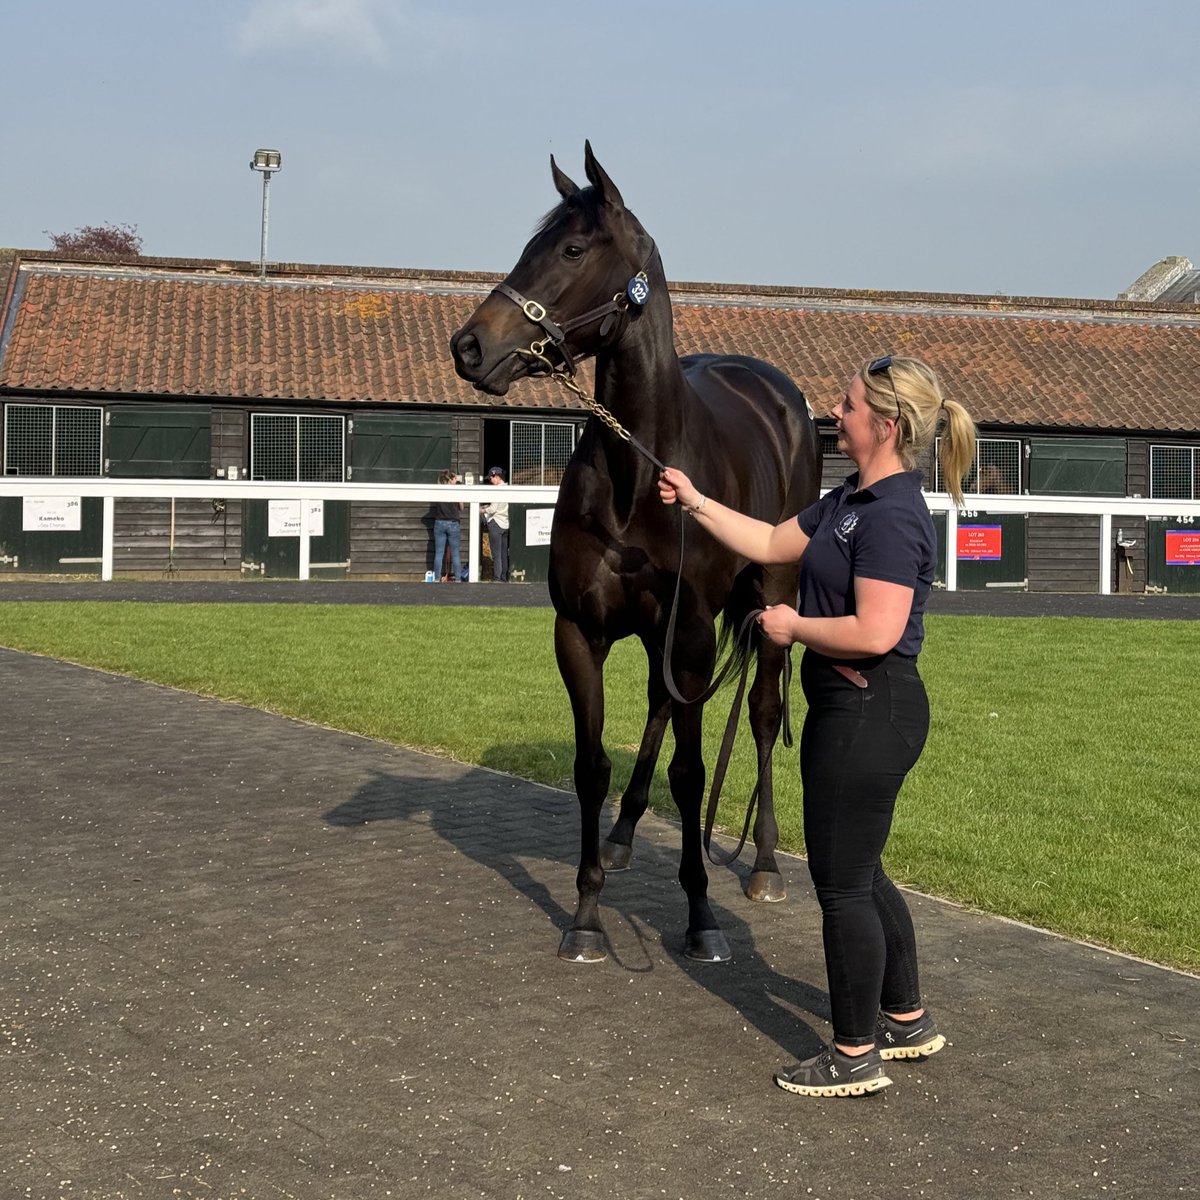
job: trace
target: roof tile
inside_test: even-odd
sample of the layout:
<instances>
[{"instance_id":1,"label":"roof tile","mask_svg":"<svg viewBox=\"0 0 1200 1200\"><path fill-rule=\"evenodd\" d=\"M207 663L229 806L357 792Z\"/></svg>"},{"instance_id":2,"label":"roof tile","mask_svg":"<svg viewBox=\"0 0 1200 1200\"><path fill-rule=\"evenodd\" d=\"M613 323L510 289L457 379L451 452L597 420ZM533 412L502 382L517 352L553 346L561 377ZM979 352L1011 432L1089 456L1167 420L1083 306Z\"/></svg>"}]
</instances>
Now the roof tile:
<instances>
[{"instance_id":1,"label":"roof tile","mask_svg":"<svg viewBox=\"0 0 1200 1200\"><path fill-rule=\"evenodd\" d=\"M19 264L24 286L15 288L16 311L0 365L0 387L7 391L355 403L359 402L543 409L578 409L574 396L544 380L527 380L501 400L478 393L454 374L448 343L495 280L483 275L365 272L361 281L337 280L328 269L311 268L307 276L264 284L226 268L76 266L35 260ZM1200 428L1200 309L1092 301L1050 301L768 288L721 289L712 285L673 285L678 351L750 354L773 362L797 381L819 413L836 404L854 367L887 352L925 357L938 369L947 394L957 398L985 425L1193 432Z\"/></svg>"}]
</instances>

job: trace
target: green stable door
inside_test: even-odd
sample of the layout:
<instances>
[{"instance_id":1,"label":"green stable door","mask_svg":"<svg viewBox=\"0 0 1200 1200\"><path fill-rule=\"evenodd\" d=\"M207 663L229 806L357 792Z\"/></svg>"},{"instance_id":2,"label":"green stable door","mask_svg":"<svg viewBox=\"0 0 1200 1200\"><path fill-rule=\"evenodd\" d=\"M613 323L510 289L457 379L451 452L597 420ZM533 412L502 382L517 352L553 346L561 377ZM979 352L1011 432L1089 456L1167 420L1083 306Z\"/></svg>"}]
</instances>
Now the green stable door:
<instances>
[{"instance_id":1,"label":"green stable door","mask_svg":"<svg viewBox=\"0 0 1200 1200\"><path fill-rule=\"evenodd\" d=\"M299 535L300 521L300 502L288 500L269 501L254 500L244 503L242 570L247 573L256 572L267 578L298 579L300 559ZM350 504L346 501L310 501L309 528L313 531L309 543L310 575L314 578L342 578L349 569L349 530Z\"/></svg>"},{"instance_id":2,"label":"green stable door","mask_svg":"<svg viewBox=\"0 0 1200 1200\"><path fill-rule=\"evenodd\" d=\"M1017 591L1027 584L1026 514L990 513L977 510L962 510L959 514L957 545L957 589L965 591L1003 588ZM935 580L944 586L946 581L947 549L946 542L947 522L945 513L936 513L933 517L938 543L938 559Z\"/></svg>"}]
</instances>

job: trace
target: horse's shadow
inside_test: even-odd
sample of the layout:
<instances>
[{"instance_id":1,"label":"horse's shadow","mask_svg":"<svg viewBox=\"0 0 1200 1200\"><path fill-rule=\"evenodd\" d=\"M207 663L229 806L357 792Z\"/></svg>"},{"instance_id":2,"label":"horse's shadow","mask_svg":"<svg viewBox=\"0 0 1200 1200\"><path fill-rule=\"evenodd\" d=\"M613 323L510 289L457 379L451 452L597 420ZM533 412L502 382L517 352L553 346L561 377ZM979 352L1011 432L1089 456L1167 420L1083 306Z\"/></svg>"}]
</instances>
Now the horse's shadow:
<instances>
[{"instance_id":1,"label":"horse's shadow","mask_svg":"<svg viewBox=\"0 0 1200 1200\"><path fill-rule=\"evenodd\" d=\"M578 806L572 794L536 785L516 785L531 802L521 806L502 793L505 778L491 771L471 770L453 781L379 773L322 818L330 825L347 828L383 821L420 821L466 857L491 871L540 908L550 921L545 941L530 952L553 955L557 935L571 924L572 914L554 896L573 889L579 838ZM758 950L749 922L710 893L713 909L735 951L731 964L706 964L687 959L682 952L687 903L678 887L679 839L677 826L652 832L647 821L640 830L630 871L609 875L601 901L612 965L629 972L649 972L656 966L652 946L657 942L675 965L793 1057L805 1057L819 1050L822 1040L801 1013L827 1021L830 1012L826 992L777 971ZM743 885L750 866L737 863L732 868L709 866L710 879L734 869ZM511 758L510 748L497 748L497 758ZM739 907L753 904L739 895ZM561 970L580 969L561 962Z\"/></svg>"}]
</instances>

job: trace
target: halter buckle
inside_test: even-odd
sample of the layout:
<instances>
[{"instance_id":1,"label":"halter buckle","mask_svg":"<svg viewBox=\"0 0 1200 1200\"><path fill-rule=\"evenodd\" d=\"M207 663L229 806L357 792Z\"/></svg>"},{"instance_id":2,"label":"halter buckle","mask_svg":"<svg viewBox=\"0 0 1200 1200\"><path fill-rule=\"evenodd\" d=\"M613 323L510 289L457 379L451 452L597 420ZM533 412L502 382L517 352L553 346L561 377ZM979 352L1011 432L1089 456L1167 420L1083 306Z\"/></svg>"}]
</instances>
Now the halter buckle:
<instances>
[{"instance_id":1,"label":"halter buckle","mask_svg":"<svg viewBox=\"0 0 1200 1200\"><path fill-rule=\"evenodd\" d=\"M537 302L532 300L526 300L522 306L524 314L531 320L538 324L545 319L547 312L545 308Z\"/></svg>"}]
</instances>

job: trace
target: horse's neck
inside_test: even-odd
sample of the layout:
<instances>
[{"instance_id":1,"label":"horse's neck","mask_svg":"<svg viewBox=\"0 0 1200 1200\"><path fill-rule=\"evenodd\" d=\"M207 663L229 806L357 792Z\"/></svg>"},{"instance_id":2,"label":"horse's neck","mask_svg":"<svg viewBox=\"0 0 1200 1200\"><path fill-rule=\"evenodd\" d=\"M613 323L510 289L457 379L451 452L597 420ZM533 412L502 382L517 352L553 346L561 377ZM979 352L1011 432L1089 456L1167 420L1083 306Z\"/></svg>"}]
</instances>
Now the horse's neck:
<instances>
[{"instance_id":1,"label":"horse's neck","mask_svg":"<svg viewBox=\"0 0 1200 1200\"><path fill-rule=\"evenodd\" d=\"M660 313L646 312L646 325L632 330L610 351L602 353L597 360L597 398L633 436L660 458L671 453L682 441L692 393L684 378L674 344L670 318L669 299L665 299L665 320Z\"/></svg>"}]
</instances>

